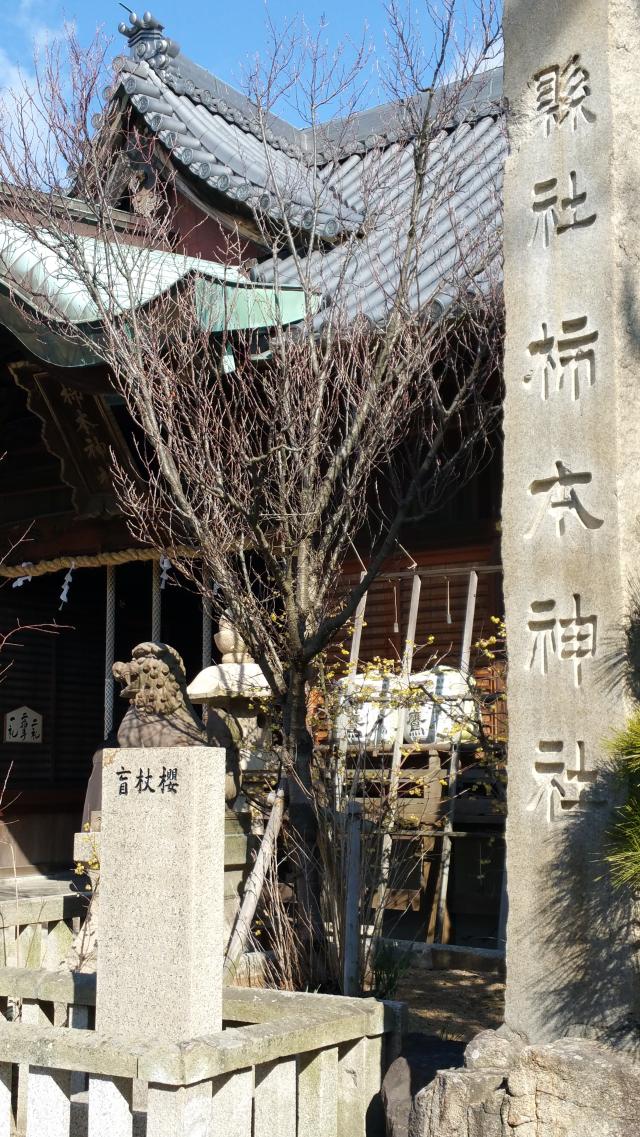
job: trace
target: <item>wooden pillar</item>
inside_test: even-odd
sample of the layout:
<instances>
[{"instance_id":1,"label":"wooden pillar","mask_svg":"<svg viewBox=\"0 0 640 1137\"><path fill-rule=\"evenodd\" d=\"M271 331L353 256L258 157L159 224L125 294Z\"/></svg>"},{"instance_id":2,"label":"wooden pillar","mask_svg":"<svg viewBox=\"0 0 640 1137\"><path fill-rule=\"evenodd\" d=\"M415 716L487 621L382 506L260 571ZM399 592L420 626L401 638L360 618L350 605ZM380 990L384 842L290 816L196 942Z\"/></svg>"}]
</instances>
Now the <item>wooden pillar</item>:
<instances>
[{"instance_id":1,"label":"wooden pillar","mask_svg":"<svg viewBox=\"0 0 640 1137\"><path fill-rule=\"evenodd\" d=\"M106 570L105 638L104 706L104 739L108 737L113 728L114 708L114 690L113 667L115 651L115 604L116 598L115 565L107 565Z\"/></svg>"}]
</instances>

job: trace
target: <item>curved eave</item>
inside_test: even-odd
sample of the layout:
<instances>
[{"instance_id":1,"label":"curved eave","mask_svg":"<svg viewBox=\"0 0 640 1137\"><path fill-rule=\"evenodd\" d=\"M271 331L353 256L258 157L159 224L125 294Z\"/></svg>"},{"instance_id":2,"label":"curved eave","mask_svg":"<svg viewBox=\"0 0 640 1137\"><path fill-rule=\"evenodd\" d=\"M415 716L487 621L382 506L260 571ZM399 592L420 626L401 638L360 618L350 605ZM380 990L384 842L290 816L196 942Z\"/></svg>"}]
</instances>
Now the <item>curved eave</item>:
<instances>
[{"instance_id":1,"label":"curved eave","mask_svg":"<svg viewBox=\"0 0 640 1137\"><path fill-rule=\"evenodd\" d=\"M358 229L363 223L363 215L350 207L329 189L322 190L326 200L318 204L314 193L322 189L315 172L305 162L302 152L298 155L261 139L243 115L220 100L205 97L207 93L180 86L175 77L161 76L146 64L124 60L112 93L115 98L122 92L176 163L204 186L238 205L260 212L273 222L282 222L284 213L290 224L303 231L313 231L330 240ZM281 187L296 186L282 204L269 186L274 177ZM314 189L307 192L304 182L310 177L314 179Z\"/></svg>"},{"instance_id":2,"label":"curved eave","mask_svg":"<svg viewBox=\"0 0 640 1137\"><path fill-rule=\"evenodd\" d=\"M96 273L103 266L110 283L105 290L105 306L116 319L133 308L140 309L185 286L188 281L195 281L196 316L204 330L214 334L224 331L259 330L300 322L307 315L307 297L299 287L276 288L264 282L253 282L232 266L122 245L115 254L93 238L79 238L85 242L86 268ZM100 350L102 320L99 306L65 259L6 219L0 219L0 321L17 337L34 357L59 367L92 367L102 361ZM118 272L109 257L118 257ZM89 346L95 341L95 351Z\"/></svg>"}]
</instances>

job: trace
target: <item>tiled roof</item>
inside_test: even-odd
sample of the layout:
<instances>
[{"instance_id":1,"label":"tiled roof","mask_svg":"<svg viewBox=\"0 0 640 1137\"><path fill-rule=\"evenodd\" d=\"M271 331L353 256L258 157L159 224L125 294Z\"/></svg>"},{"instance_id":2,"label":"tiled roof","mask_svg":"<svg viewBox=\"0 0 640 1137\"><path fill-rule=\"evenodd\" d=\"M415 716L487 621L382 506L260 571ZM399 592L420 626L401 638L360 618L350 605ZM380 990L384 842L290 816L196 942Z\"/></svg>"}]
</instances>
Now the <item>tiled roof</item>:
<instances>
[{"instance_id":1,"label":"tiled roof","mask_svg":"<svg viewBox=\"0 0 640 1137\"><path fill-rule=\"evenodd\" d=\"M162 26L148 15L130 29L123 23L120 30L127 35L135 58L119 58L119 71L114 93L122 87L138 112L180 165L211 188L236 201L259 209L275 219L280 216L283 199L287 216L296 229L310 229L314 224L322 236L333 238L340 232L353 231L363 222L360 214L349 208L329 186L317 203L318 185L306 160L306 143L302 132L281 130L281 121L271 115L265 148L256 108L242 96L177 54L177 46L162 36Z\"/></svg>"},{"instance_id":2,"label":"tiled roof","mask_svg":"<svg viewBox=\"0 0 640 1137\"><path fill-rule=\"evenodd\" d=\"M162 25L147 13L130 26L122 24L120 30L127 36L133 58L120 59L119 86L177 162L210 189L277 219L280 207L273 186L277 184L291 223L302 232L314 225L319 236L341 240L332 247L319 248L301 262L315 288L330 299L344 267L349 275L349 315L362 310L375 320L382 318L394 290L399 247L413 181L413 153L398 105L389 104L359 113L347 124L333 124L325 130L326 152L311 151L318 140L274 115L269 116L265 147L255 106L246 97L181 55L177 45L165 37ZM470 254L480 250L500 222L500 187L506 149L502 118L502 74L499 68L478 76L456 104L456 116L433 142L430 164L431 193L426 192L422 216L430 222L421 249L421 265L414 298L417 303L446 299L460 284L453 278L460 269L460 243ZM255 276L284 285L301 283L295 257L259 265ZM384 210L376 209L376 183L384 198ZM442 194L440 174L445 169L448 191Z\"/></svg>"},{"instance_id":3,"label":"tiled roof","mask_svg":"<svg viewBox=\"0 0 640 1137\"><path fill-rule=\"evenodd\" d=\"M101 319L100 307L58 241L53 241L43 228L40 241L36 241L32 232L7 218L0 218L0 289L5 288L44 315L49 321L77 324L92 323ZM239 268L205 260L123 243L117 245L117 254L110 252L104 242L89 236L78 235L73 239L78 259L88 275L97 280L104 279L103 302L106 308L118 313L143 305L171 289L192 273L233 287L246 287L250 284Z\"/></svg>"},{"instance_id":4,"label":"tiled roof","mask_svg":"<svg viewBox=\"0 0 640 1137\"><path fill-rule=\"evenodd\" d=\"M489 274L499 273L497 230L501 218L500 195L506 144L502 120L488 116L471 123L461 123L453 132L443 132L433 143L430 170L431 193L426 190L420 214L425 230L419 243L420 257L411 300L416 306L433 305L446 307L451 296L459 292L460 285L485 288ZM393 144L384 149L350 157L334 173L339 193L356 209L364 209L367 197L375 199L377 185L385 196L384 208L373 200L374 225L364 236L352 236L328 250L315 249L307 258L300 256L262 262L254 272L261 279L283 285L300 284L309 285L335 304L337 292L347 320L361 312L374 321L382 321L397 291L398 274L413 183L413 146ZM447 189L443 192L438 174L446 167Z\"/></svg>"},{"instance_id":5,"label":"tiled roof","mask_svg":"<svg viewBox=\"0 0 640 1137\"><path fill-rule=\"evenodd\" d=\"M83 366L100 362L101 321L104 309L116 316L147 304L191 278L195 278L195 307L201 326L213 332L263 328L300 321L308 310L307 297L301 288L275 290L268 285L250 280L242 268L139 246L119 244L116 253L102 241L78 234L74 238L73 258L42 229L40 237L7 218L0 218L0 324L10 328L35 356L66 367ZM84 275L103 282L100 301L87 285ZM15 299L45 319L35 322L18 310ZM73 340L69 335L70 324L83 328L84 338ZM87 338L96 341L95 353L88 347Z\"/></svg>"}]
</instances>

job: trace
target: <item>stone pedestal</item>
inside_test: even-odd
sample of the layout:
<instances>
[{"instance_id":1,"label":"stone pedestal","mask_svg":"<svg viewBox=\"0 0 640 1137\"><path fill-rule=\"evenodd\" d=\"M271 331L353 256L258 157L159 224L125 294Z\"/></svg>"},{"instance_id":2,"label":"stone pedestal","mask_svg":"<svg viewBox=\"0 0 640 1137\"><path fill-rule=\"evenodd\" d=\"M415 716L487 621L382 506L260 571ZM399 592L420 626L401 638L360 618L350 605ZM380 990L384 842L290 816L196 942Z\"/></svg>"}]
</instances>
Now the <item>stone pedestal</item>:
<instances>
[{"instance_id":1,"label":"stone pedestal","mask_svg":"<svg viewBox=\"0 0 640 1137\"><path fill-rule=\"evenodd\" d=\"M100 904L98 929L99 967L97 990L97 1030L179 1040L215 1032L221 1027L223 941L224 813L225 751L204 747L162 749L106 750L103 761Z\"/></svg>"},{"instance_id":2,"label":"stone pedestal","mask_svg":"<svg viewBox=\"0 0 640 1137\"><path fill-rule=\"evenodd\" d=\"M505 93L509 103L510 150L505 179L505 289L507 330L503 531L509 671L507 1022L537 1043L586 1025L607 1028L633 1010L629 933L620 898L610 889L603 857L617 792L607 771L606 740L625 718L624 698L612 670L629 586L638 575L640 484L640 312L638 262L640 251L640 99L640 10L636 0L507 0L505 7Z\"/></svg>"}]
</instances>

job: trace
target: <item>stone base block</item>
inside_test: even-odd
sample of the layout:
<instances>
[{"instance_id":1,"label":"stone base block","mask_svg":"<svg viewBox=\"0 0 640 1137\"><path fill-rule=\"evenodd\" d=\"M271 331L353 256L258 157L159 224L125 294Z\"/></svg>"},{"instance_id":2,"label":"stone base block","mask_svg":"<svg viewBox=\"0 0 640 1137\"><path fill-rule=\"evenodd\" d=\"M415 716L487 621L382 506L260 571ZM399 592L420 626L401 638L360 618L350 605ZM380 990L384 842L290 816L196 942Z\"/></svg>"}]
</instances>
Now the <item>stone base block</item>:
<instances>
[{"instance_id":1,"label":"stone base block","mask_svg":"<svg viewBox=\"0 0 640 1137\"><path fill-rule=\"evenodd\" d=\"M584 1137L591 1134L601 1137L629 1137L640 1132L640 1064L629 1057L599 1042L580 1038L566 1038L544 1045L528 1046L514 1033L503 1027L496 1031L485 1031L470 1043L465 1053L465 1067L440 1071L432 1083L416 1095L413 1102L409 1130L410 1137Z\"/></svg>"}]
</instances>

